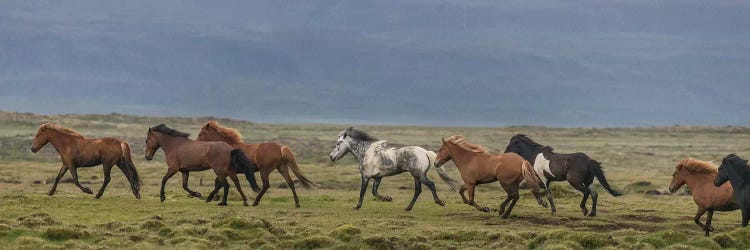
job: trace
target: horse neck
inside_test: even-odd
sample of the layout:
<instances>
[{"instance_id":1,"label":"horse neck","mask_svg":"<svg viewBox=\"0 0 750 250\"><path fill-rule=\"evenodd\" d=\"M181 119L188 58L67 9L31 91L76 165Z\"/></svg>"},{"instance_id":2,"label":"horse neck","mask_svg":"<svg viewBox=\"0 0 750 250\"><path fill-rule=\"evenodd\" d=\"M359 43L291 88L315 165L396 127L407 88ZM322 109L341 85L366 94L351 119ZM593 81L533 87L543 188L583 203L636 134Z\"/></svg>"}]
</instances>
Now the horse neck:
<instances>
[{"instance_id":1,"label":"horse neck","mask_svg":"<svg viewBox=\"0 0 750 250\"><path fill-rule=\"evenodd\" d=\"M49 143L55 148L58 153L62 153L65 149L67 147L80 143L83 139L79 137L74 136L58 132L59 131L50 131L55 134L53 135L55 136L50 136Z\"/></svg>"},{"instance_id":2,"label":"horse neck","mask_svg":"<svg viewBox=\"0 0 750 250\"><path fill-rule=\"evenodd\" d=\"M369 141L352 141L349 143L350 147L350 151L355 158L356 158L358 162L363 163L364 157L366 155L367 151L373 142Z\"/></svg>"},{"instance_id":3,"label":"horse neck","mask_svg":"<svg viewBox=\"0 0 750 250\"><path fill-rule=\"evenodd\" d=\"M685 183L688 187L691 192L695 192L700 190L704 190L704 186L710 185L712 188L716 174L700 174L692 173L688 172L685 176Z\"/></svg>"},{"instance_id":4,"label":"horse neck","mask_svg":"<svg viewBox=\"0 0 750 250\"><path fill-rule=\"evenodd\" d=\"M449 149L451 153L451 158L454 163L459 170L468 167L466 163L470 162L474 158L483 156L487 154L482 153L474 152L466 150L456 145L449 145Z\"/></svg>"},{"instance_id":5,"label":"horse neck","mask_svg":"<svg viewBox=\"0 0 750 250\"><path fill-rule=\"evenodd\" d=\"M171 151L179 147L184 144L193 141L187 138L172 136L163 134L159 134L156 138L159 145L164 151L167 154Z\"/></svg>"}]
</instances>

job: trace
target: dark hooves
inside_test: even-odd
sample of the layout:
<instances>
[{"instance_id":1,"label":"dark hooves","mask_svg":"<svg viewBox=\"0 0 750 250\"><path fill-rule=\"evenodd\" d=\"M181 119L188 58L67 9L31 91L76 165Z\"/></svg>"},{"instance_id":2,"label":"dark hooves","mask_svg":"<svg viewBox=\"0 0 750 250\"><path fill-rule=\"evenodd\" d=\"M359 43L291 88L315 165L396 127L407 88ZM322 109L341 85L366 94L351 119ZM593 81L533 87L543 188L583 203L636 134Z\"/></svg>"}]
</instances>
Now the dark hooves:
<instances>
[{"instance_id":1,"label":"dark hooves","mask_svg":"<svg viewBox=\"0 0 750 250\"><path fill-rule=\"evenodd\" d=\"M590 213L586 216L591 217L595 217L596 215L596 213Z\"/></svg>"},{"instance_id":2,"label":"dark hooves","mask_svg":"<svg viewBox=\"0 0 750 250\"><path fill-rule=\"evenodd\" d=\"M436 200L435 203L441 206L446 206L446 203L444 201L440 200Z\"/></svg>"},{"instance_id":3,"label":"dark hooves","mask_svg":"<svg viewBox=\"0 0 750 250\"><path fill-rule=\"evenodd\" d=\"M225 202L218 203L218 206L227 206L227 203L226 202Z\"/></svg>"},{"instance_id":4,"label":"dark hooves","mask_svg":"<svg viewBox=\"0 0 750 250\"><path fill-rule=\"evenodd\" d=\"M382 197L381 200L387 202L391 202L393 200L392 197L388 196L384 196L386 197Z\"/></svg>"},{"instance_id":5,"label":"dark hooves","mask_svg":"<svg viewBox=\"0 0 750 250\"><path fill-rule=\"evenodd\" d=\"M484 208L480 209L480 211L485 212L490 212L491 210L491 209L487 207L482 207Z\"/></svg>"},{"instance_id":6,"label":"dark hooves","mask_svg":"<svg viewBox=\"0 0 750 250\"><path fill-rule=\"evenodd\" d=\"M85 193L89 194L93 194L92 190L90 188L84 187L86 188L82 188L82 191Z\"/></svg>"},{"instance_id":7,"label":"dark hooves","mask_svg":"<svg viewBox=\"0 0 750 250\"><path fill-rule=\"evenodd\" d=\"M221 196L220 195L216 195L213 200L215 201L219 201L221 198Z\"/></svg>"},{"instance_id":8,"label":"dark hooves","mask_svg":"<svg viewBox=\"0 0 750 250\"><path fill-rule=\"evenodd\" d=\"M191 196L199 198L202 197L202 194L198 192L195 192L191 194Z\"/></svg>"},{"instance_id":9,"label":"dark hooves","mask_svg":"<svg viewBox=\"0 0 750 250\"><path fill-rule=\"evenodd\" d=\"M357 210L358 210L362 207L360 206L356 206L352 209Z\"/></svg>"}]
</instances>

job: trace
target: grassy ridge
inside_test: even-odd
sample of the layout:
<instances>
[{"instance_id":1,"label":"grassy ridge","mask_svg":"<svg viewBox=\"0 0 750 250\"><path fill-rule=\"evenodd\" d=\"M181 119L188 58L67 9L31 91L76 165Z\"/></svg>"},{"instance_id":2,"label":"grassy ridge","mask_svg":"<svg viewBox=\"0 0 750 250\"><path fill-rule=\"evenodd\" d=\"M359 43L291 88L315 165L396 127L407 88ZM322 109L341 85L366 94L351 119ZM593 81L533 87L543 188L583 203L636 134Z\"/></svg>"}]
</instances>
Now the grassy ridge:
<instances>
[{"instance_id":1,"label":"grassy ridge","mask_svg":"<svg viewBox=\"0 0 750 250\"><path fill-rule=\"evenodd\" d=\"M705 238L691 220L696 209L689 195L643 195L646 190L664 190L669 182L674 164L687 156L716 161L728 153L750 155L750 129L742 127L678 127L611 129L522 127L492 128L458 128L395 126L358 126L378 137L399 143L419 145L436 150L441 137L460 134L497 152L502 150L510 137L516 133L525 133L541 143L552 145L560 152L584 151L604 164L606 175L613 185L627 193L624 197L614 198L601 191L598 218L582 217L578 206L581 196L564 183L553 184L559 214L554 216L534 203L529 193L525 191L510 220L500 220L495 213L481 213L466 205L431 171L430 176L438 185L439 196L448 202L447 207L440 207L432 203L429 193L424 193L411 213L403 211L412 195L412 178L405 174L384 179L380 192L394 197L394 202L376 202L368 192L362 211L353 211L359 188L359 175L352 157L345 157L342 162L331 163L327 158L336 135L346 125L291 125L261 124L221 119L222 124L238 128L248 141L274 140L290 145L294 150L304 172L321 186L319 190L299 190L302 208L295 210L289 189L284 188L279 174L272 174L272 188L259 207L242 207L235 191L230 192L230 207L222 208L187 196L180 187L181 177L175 176L167 184L167 201L160 203L157 196L160 181L166 169L161 152L154 161L142 160L146 127L162 123L196 135L201 123L211 118L167 118L128 116L119 114L39 116L31 114L0 112L0 226L0 246L7 248L187 248L243 247L268 248L436 248L691 248L750 247L750 230L739 229L739 212L717 213L714 218L715 235ZM142 201L132 198L123 174L113 170L113 179L102 200L94 200L70 183L61 183L55 196L49 197L45 195L60 166L56 153L49 145L37 155L27 150L38 124L43 121L54 121L73 128L90 137L113 136L129 140L144 183ZM479 186L477 202L496 208L505 196L496 183ZM78 170L82 182L96 191L101 183L101 168ZM191 173L191 187L208 194L213 173Z\"/></svg>"}]
</instances>

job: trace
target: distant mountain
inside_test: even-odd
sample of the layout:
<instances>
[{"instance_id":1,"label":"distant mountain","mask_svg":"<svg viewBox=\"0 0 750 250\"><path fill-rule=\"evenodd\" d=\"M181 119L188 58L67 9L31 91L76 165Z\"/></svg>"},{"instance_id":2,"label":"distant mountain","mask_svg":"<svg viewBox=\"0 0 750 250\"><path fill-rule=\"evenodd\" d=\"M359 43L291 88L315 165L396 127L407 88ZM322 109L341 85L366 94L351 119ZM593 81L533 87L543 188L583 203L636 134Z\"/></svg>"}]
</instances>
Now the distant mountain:
<instances>
[{"instance_id":1,"label":"distant mountain","mask_svg":"<svg viewBox=\"0 0 750 250\"><path fill-rule=\"evenodd\" d=\"M750 125L750 83L750 29L750 3L742 1L577 1L432 1L416 0L385 2L345 1L305 1L299 4L274 1L231 1L223 2L143 1L109 2L86 0L82 1L4 1L0 6L0 109L44 113L125 113L151 115L218 116L265 122L472 125L621 126L666 125Z\"/></svg>"}]
</instances>

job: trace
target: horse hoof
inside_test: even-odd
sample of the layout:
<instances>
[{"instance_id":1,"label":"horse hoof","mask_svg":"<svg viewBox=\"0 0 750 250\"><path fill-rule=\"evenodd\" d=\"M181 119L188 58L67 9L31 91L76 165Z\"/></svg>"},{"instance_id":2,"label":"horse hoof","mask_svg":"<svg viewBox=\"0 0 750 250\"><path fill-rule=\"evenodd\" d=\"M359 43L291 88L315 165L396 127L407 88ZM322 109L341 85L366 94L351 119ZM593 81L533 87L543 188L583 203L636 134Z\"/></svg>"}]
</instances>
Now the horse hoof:
<instances>
[{"instance_id":1,"label":"horse hoof","mask_svg":"<svg viewBox=\"0 0 750 250\"><path fill-rule=\"evenodd\" d=\"M591 217L595 217L596 215L596 213L590 213L586 216Z\"/></svg>"},{"instance_id":2,"label":"horse hoof","mask_svg":"<svg viewBox=\"0 0 750 250\"><path fill-rule=\"evenodd\" d=\"M356 210L359 210L361 207L359 204L358 206L356 206L352 209Z\"/></svg>"},{"instance_id":3,"label":"horse hoof","mask_svg":"<svg viewBox=\"0 0 750 250\"><path fill-rule=\"evenodd\" d=\"M222 198L220 197L222 196L219 195L215 196L216 197L212 200L217 201L218 201Z\"/></svg>"},{"instance_id":4,"label":"horse hoof","mask_svg":"<svg viewBox=\"0 0 750 250\"><path fill-rule=\"evenodd\" d=\"M479 211L486 212L490 212L491 211L490 208L486 207L483 208Z\"/></svg>"},{"instance_id":5,"label":"horse hoof","mask_svg":"<svg viewBox=\"0 0 750 250\"><path fill-rule=\"evenodd\" d=\"M166 196L162 195L160 197L160 201L163 202L164 202L166 198L164 197Z\"/></svg>"},{"instance_id":6,"label":"horse hoof","mask_svg":"<svg viewBox=\"0 0 750 250\"><path fill-rule=\"evenodd\" d=\"M249 206L249 205L246 201L245 203L244 201L243 206Z\"/></svg>"},{"instance_id":7,"label":"horse hoof","mask_svg":"<svg viewBox=\"0 0 750 250\"><path fill-rule=\"evenodd\" d=\"M48 196L53 196L55 192L54 191L50 191L49 193L48 191Z\"/></svg>"},{"instance_id":8,"label":"horse hoof","mask_svg":"<svg viewBox=\"0 0 750 250\"><path fill-rule=\"evenodd\" d=\"M226 202L225 202L218 203L218 206L227 206L227 203Z\"/></svg>"},{"instance_id":9,"label":"horse hoof","mask_svg":"<svg viewBox=\"0 0 750 250\"><path fill-rule=\"evenodd\" d=\"M414 208L412 207L409 207L405 208L405 211L410 211Z\"/></svg>"},{"instance_id":10,"label":"horse hoof","mask_svg":"<svg viewBox=\"0 0 750 250\"><path fill-rule=\"evenodd\" d=\"M446 206L446 203L445 202L441 200L437 200L436 203L437 204L441 206Z\"/></svg>"},{"instance_id":11,"label":"horse hoof","mask_svg":"<svg viewBox=\"0 0 750 250\"><path fill-rule=\"evenodd\" d=\"M134 195L137 199L141 199L141 195L138 193L134 194Z\"/></svg>"},{"instance_id":12,"label":"horse hoof","mask_svg":"<svg viewBox=\"0 0 750 250\"><path fill-rule=\"evenodd\" d=\"M300 204L295 204L296 209L297 208L300 208Z\"/></svg>"},{"instance_id":13,"label":"horse hoof","mask_svg":"<svg viewBox=\"0 0 750 250\"><path fill-rule=\"evenodd\" d=\"M252 206L257 206L260 204L258 203L253 203Z\"/></svg>"},{"instance_id":14,"label":"horse hoof","mask_svg":"<svg viewBox=\"0 0 750 250\"><path fill-rule=\"evenodd\" d=\"M202 198L202 194L198 192L194 192L192 195L192 196L200 198L201 196Z\"/></svg>"},{"instance_id":15,"label":"horse hoof","mask_svg":"<svg viewBox=\"0 0 750 250\"><path fill-rule=\"evenodd\" d=\"M390 202L393 200L392 197L388 196L386 196L382 198L383 201Z\"/></svg>"},{"instance_id":16,"label":"horse hoof","mask_svg":"<svg viewBox=\"0 0 750 250\"><path fill-rule=\"evenodd\" d=\"M85 193L89 194L93 194L93 193L91 189L86 187L87 188L83 188L82 191Z\"/></svg>"},{"instance_id":17,"label":"horse hoof","mask_svg":"<svg viewBox=\"0 0 750 250\"><path fill-rule=\"evenodd\" d=\"M102 195L103 194L97 194L95 197L95 199L100 199Z\"/></svg>"}]
</instances>

